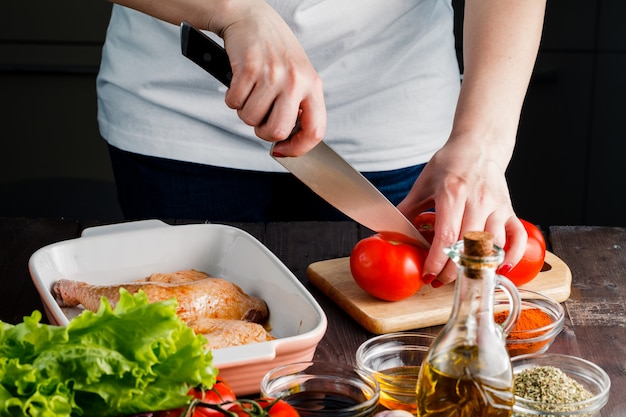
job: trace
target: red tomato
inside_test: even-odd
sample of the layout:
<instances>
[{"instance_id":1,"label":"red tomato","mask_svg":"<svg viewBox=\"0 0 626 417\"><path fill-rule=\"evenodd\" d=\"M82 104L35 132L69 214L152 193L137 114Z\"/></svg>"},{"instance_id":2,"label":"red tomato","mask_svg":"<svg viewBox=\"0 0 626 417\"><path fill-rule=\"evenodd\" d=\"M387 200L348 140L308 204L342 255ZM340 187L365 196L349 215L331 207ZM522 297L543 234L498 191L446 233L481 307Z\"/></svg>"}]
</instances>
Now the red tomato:
<instances>
[{"instance_id":1,"label":"red tomato","mask_svg":"<svg viewBox=\"0 0 626 417\"><path fill-rule=\"evenodd\" d=\"M254 416L258 417L262 416L277 417L298 417L299 415L293 406L283 400L265 399L253 400L240 400L233 404L228 410L228 412L235 413L236 416L243 417L249 417Z\"/></svg>"},{"instance_id":2,"label":"red tomato","mask_svg":"<svg viewBox=\"0 0 626 417\"><path fill-rule=\"evenodd\" d=\"M423 283L421 277L426 254L426 250L412 245L388 238L381 234L375 234L359 241L354 247L350 256L350 270L355 281L364 291L377 298L388 301L396 301L404 299L414 294L421 289Z\"/></svg>"},{"instance_id":3,"label":"red tomato","mask_svg":"<svg viewBox=\"0 0 626 417\"><path fill-rule=\"evenodd\" d=\"M211 389L193 388L187 393L194 398L208 404L221 404L227 402L231 402L236 400L236 396L229 384L218 376L216 381ZM211 417L224 416L224 413L218 410L198 406L194 408L193 414L189 415L192 417ZM178 409L162 412L157 416L164 417L185 417L186 406Z\"/></svg>"},{"instance_id":4,"label":"red tomato","mask_svg":"<svg viewBox=\"0 0 626 417\"><path fill-rule=\"evenodd\" d=\"M546 244L545 239L541 231L533 224L527 221L520 219L528 234L528 242L523 256L519 263L507 273L503 274L518 286L525 284L534 279L541 270L545 261ZM509 247L508 241L505 245L504 250L507 251Z\"/></svg>"},{"instance_id":5,"label":"red tomato","mask_svg":"<svg viewBox=\"0 0 626 417\"><path fill-rule=\"evenodd\" d=\"M435 212L427 211L419 214L413 221L413 223L418 230L427 241L432 244L434 236L435 220L436 217Z\"/></svg>"}]
</instances>

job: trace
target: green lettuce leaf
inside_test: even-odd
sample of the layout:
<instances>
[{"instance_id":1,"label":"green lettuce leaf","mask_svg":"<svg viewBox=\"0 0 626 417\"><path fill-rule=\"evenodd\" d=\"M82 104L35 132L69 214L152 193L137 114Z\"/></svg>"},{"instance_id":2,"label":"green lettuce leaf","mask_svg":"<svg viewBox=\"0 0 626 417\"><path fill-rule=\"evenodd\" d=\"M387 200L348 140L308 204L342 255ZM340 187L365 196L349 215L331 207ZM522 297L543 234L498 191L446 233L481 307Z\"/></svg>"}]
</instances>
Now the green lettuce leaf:
<instances>
[{"instance_id":1,"label":"green lettuce leaf","mask_svg":"<svg viewBox=\"0 0 626 417\"><path fill-rule=\"evenodd\" d=\"M85 311L64 327L41 324L41 313L37 311L16 325L0 322L0 417L71 417L78 416L101 417L116 416L181 407L189 402L188 391L190 387L202 384L209 387L214 384L217 370L212 364L212 353L204 347L206 341L203 335L197 335L176 315L176 299L150 303L143 291L132 295L122 288L115 310L104 297L97 313Z\"/></svg>"}]
</instances>

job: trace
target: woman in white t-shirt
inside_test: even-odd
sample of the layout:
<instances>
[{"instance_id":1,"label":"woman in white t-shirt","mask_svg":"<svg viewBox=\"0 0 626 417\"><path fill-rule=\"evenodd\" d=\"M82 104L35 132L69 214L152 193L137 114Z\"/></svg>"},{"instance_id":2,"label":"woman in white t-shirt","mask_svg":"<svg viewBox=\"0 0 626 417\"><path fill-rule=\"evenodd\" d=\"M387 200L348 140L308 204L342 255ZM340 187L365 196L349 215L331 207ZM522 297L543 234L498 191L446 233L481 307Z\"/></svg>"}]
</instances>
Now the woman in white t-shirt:
<instances>
[{"instance_id":1,"label":"woman in white t-shirt","mask_svg":"<svg viewBox=\"0 0 626 417\"><path fill-rule=\"evenodd\" d=\"M539 44L546 0L466 0L464 22L464 78L461 84L454 43L452 5L445 0L321 0L116 0L107 35L98 82L98 118L102 135L108 142L122 208L128 218L191 218L218 221L255 221L342 218L338 213L303 186L268 155L272 141L277 154L293 156L305 153L323 139L373 182L409 219L430 208L437 211L435 239L425 266L424 281L439 286L454 279L456 273L441 249L454 243L466 230L489 230L500 245L507 237L512 243L501 268L510 269L521 258L526 240L524 229L514 214L504 174L513 150L521 108ZM233 68L231 87L227 89L180 53L180 21L188 21L225 45ZM301 130L285 141L299 118Z\"/></svg>"}]
</instances>

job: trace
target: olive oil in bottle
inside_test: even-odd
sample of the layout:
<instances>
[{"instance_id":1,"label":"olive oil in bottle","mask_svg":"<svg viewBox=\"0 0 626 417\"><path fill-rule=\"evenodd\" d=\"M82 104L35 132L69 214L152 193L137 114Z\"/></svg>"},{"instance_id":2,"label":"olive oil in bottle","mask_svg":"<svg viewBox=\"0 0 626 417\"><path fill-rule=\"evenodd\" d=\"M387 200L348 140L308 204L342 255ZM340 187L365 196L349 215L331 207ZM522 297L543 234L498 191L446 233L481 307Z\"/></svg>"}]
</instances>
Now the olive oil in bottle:
<instances>
[{"instance_id":1,"label":"olive oil in bottle","mask_svg":"<svg viewBox=\"0 0 626 417\"><path fill-rule=\"evenodd\" d=\"M420 406L420 416L463 416L486 417L509 417L513 406L514 396L510 386L506 385L498 386L493 385L472 376L471 366L476 361L477 346L459 346L446 357L435 359L432 364L425 365L420 376L421 389L418 393L417 402ZM453 371L460 372L456 375L447 374L442 371L447 366L438 366L437 362L449 361L454 362Z\"/></svg>"},{"instance_id":2,"label":"olive oil in bottle","mask_svg":"<svg viewBox=\"0 0 626 417\"><path fill-rule=\"evenodd\" d=\"M497 276L495 271L503 257L503 249L493 245L493 237L487 232L467 232L463 239L447 250L447 254L458 264L459 272L455 287L454 302L450 318L431 346L421 366L417 389L417 416L422 417L511 417L514 400L514 384L511 362L505 347L505 335L514 325L519 316L520 300L515 285L505 278ZM509 317L501 328L493 319L493 299L496 286L502 287L510 296L512 305Z\"/></svg>"}]
</instances>

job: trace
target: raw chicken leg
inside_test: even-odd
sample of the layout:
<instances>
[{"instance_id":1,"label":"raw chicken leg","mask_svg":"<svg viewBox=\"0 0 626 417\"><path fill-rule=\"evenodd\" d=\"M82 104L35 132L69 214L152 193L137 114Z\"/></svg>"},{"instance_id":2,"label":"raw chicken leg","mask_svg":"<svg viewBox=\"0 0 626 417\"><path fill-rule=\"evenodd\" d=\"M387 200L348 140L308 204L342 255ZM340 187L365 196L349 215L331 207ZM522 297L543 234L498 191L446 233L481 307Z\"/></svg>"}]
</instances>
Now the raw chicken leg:
<instances>
[{"instance_id":1,"label":"raw chicken leg","mask_svg":"<svg viewBox=\"0 0 626 417\"><path fill-rule=\"evenodd\" d=\"M269 314L268 308L265 302L259 298L247 294L237 285L221 278L210 277L205 273L193 270L181 271L170 274L154 274L144 279L127 284L113 285L92 285L84 282L62 279L56 282L53 288L53 294L61 307L72 307L80 304L85 308L97 312L101 297L106 297L113 307L119 299L119 291L122 287L132 293L142 290L147 294L149 300L153 302L177 297L178 303L177 313L187 323L204 319L212 318L240 320L262 323L267 321Z\"/></svg>"},{"instance_id":2,"label":"raw chicken leg","mask_svg":"<svg viewBox=\"0 0 626 417\"><path fill-rule=\"evenodd\" d=\"M197 333L203 334L207 340L207 348L212 349L217 349L227 347L236 346L267 341L275 339L261 324L237 320L215 319L209 318L187 323Z\"/></svg>"}]
</instances>

